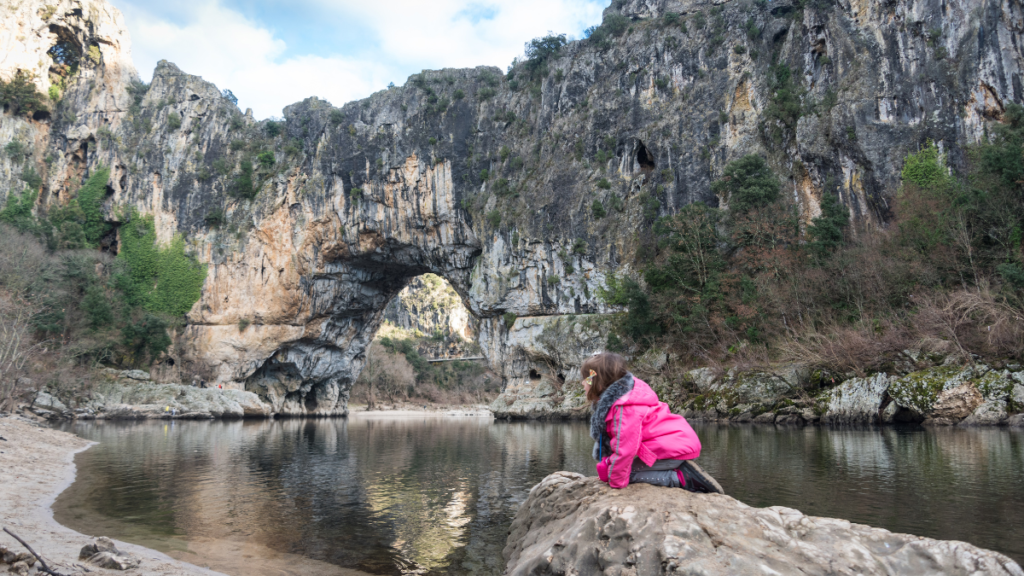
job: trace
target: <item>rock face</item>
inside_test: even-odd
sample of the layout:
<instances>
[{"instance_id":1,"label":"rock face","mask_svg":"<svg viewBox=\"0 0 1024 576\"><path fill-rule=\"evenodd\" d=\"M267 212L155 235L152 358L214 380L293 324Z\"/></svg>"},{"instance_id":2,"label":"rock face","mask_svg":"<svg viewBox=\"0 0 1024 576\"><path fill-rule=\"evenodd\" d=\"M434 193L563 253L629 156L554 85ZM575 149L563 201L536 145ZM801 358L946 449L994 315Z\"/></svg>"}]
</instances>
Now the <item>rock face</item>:
<instances>
[{"instance_id":1,"label":"rock face","mask_svg":"<svg viewBox=\"0 0 1024 576\"><path fill-rule=\"evenodd\" d=\"M161 61L147 90L127 90L135 78L119 13L103 1L66 0L50 6L39 0L22 2L3 24L0 78L27 69L47 90L48 50L59 42L87 59L47 118L0 117L0 137L29 144L29 158L0 157L0 191L15 193L28 166L45 176L39 207L65 202L100 164L111 169L105 208L109 222L130 210L152 216L161 242L180 232L210 274L177 339L174 381L192 381L191 369L214 375L215 383L255 392L279 414L340 414L388 303L411 279L428 271L447 279L479 322L481 346L506 383L506 415L572 410L556 380L569 374L581 354L604 346L601 334L578 338L576 353L554 353L520 337L551 316L613 313L598 296L608 274L631 274L636 230L692 201L728 205L709 190L727 162L750 152L768 156L807 221L818 214L821 194L831 182L856 223L870 225L885 222L904 156L929 138L941 143L953 165L964 162L963 145L975 141L1010 102L1023 100L1019 4L993 0L846 1L818 9L780 0L760 6L734 0L628 0L611 9L630 21L622 36L569 43L546 65L547 75L532 84L520 73L513 80L494 68L428 71L399 86L338 108L315 97L285 108L283 125L254 122L210 84ZM809 111L791 126L771 116L775 59L788 65ZM257 171L255 197L232 193L245 164L264 151L273 156ZM691 16L687 31L660 18L670 11ZM603 218L590 208L596 199L609 209ZM695 24L698 10L708 19L705 27ZM117 237L104 240L116 251Z\"/></svg>"},{"instance_id":2,"label":"rock face","mask_svg":"<svg viewBox=\"0 0 1024 576\"><path fill-rule=\"evenodd\" d=\"M556 472L535 486L515 517L503 555L508 576L529 575L608 574L656 575L661 574L849 574L872 575L957 574L1024 575L1024 570L1007 556L962 542L936 540L886 531L837 519L813 517L787 507L752 508L726 495L698 494L640 484L615 491L596 478L586 478L576 473Z\"/></svg>"},{"instance_id":3,"label":"rock face","mask_svg":"<svg viewBox=\"0 0 1024 576\"><path fill-rule=\"evenodd\" d=\"M830 391L827 401L828 409L822 418L823 422L838 424L861 424L878 422L890 384L890 378L885 374L879 374L869 378L854 378L847 381Z\"/></svg>"},{"instance_id":4,"label":"rock face","mask_svg":"<svg viewBox=\"0 0 1024 576\"><path fill-rule=\"evenodd\" d=\"M131 420L165 418L199 419L268 417L272 415L272 407L253 392L238 390L211 388L206 389L178 384L162 384L139 378L141 371L131 371L119 372L111 370L108 374L109 378L95 382L87 398L61 401L45 391L39 392L31 409L37 415L53 419L73 417L83 419ZM66 405L73 402L73 409Z\"/></svg>"}]
</instances>

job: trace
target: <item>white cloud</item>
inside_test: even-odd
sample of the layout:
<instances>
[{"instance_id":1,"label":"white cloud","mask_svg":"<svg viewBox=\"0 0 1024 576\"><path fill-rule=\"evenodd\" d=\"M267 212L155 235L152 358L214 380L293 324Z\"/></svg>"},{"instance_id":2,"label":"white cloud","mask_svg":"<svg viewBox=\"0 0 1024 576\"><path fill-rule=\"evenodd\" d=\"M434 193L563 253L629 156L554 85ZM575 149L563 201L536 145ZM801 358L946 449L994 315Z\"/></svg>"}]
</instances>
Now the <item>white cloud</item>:
<instances>
[{"instance_id":1,"label":"white cloud","mask_svg":"<svg viewBox=\"0 0 1024 576\"><path fill-rule=\"evenodd\" d=\"M188 73L199 75L223 88L232 89L242 107L252 107L257 118L280 115L282 107L310 96L322 97L339 106L383 88L391 79L398 83L421 68L470 67L484 64L504 67L523 50L523 42L551 30L573 32L599 20L602 8L592 0L524 0L499 4L452 0L435 0L428 5L407 0L347 1L314 0L314 6L305 8L343 22L338 31L340 36L357 27L379 40L377 46L364 46L361 54L338 54L335 46L323 46L322 54L290 54L285 43L267 27L217 3L180 3L183 25L170 22L138 5L119 3L132 36L134 62L144 79L149 77L158 59L168 59Z\"/></svg>"}]
</instances>

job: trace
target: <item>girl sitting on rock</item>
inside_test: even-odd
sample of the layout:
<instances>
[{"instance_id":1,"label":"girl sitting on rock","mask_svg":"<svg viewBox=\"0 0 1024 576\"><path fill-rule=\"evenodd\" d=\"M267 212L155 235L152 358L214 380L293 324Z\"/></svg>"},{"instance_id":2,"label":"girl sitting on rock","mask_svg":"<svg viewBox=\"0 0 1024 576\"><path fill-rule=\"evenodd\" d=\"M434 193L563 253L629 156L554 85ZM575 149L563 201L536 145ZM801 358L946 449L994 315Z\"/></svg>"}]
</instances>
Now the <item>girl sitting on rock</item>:
<instances>
[{"instance_id":1,"label":"girl sitting on rock","mask_svg":"<svg viewBox=\"0 0 1024 576\"><path fill-rule=\"evenodd\" d=\"M580 368L586 396L593 406L590 433L595 442L593 453L599 477L613 488L622 488L631 483L645 483L662 486L680 487L693 492L724 493L720 485L692 461L700 455L701 445L695 432L683 417L672 413L666 403L660 401L650 386L627 371L624 359L616 353L600 353L586 360Z\"/></svg>"}]
</instances>

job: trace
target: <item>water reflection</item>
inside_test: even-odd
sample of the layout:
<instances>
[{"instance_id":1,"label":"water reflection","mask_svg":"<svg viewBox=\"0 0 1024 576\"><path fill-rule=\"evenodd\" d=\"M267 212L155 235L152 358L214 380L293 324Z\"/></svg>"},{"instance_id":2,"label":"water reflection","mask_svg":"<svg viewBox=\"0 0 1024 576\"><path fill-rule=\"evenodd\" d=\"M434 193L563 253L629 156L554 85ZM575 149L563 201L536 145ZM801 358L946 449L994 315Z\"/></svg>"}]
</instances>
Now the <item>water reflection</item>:
<instances>
[{"instance_id":1,"label":"water reflection","mask_svg":"<svg viewBox=\"0 0 1024 576\"><path fill-rule=\"evenodd\" d=\"M54 504L57 520L79 531L136 542L232 574L353 574L352 570L376 574L501 574L501 554L510 521L531 486L553 470L593 473L587 428L584 424L495 423L479 418L431 417L117 424L85 423L74 425L74 432L102 443L78 456L79 478ZM1024 559L1024 434L1002 430L943 430L899 429L847 430L698 426L705 448L702 463L736 497L754 506L783 505L798 508L809 514L840 517L901 532L968 541Z\"/></svg>"},{"instance_id":2,"label":"water reflection","mask_svg":"<svg viewBox=\"0 0 1024 576\"><path fill-rule=\"evenodd\" d=\"M199 549L210 555L210 542L243 542L261 549L308 558L375 574L424 573L502 573L501 553L510 519L530 487L553 470L589 471L589 441L582 425L492 423L485 418L422 418L299 420L155 424L82 423L72 430L101 444L78 456L79 478L54 506L57 520L81 532L119 537L192 560ZM231 571L231 558L204 558L203 563ZM268 573L291 573L285 564Z\"/></svg>"},{"instance_id":3,"label":"water reflection","mask_svg":"<svg viewBox=\"0 0 1024 576\"><path fill-rule=\"evenodd\" d=\"M813 515L838 517L895 531L944 539L963 540L1005 553L1024 563L1024 434L1003 429L922 429L918 427L833 430L813 427L782 430L772 428L713 426L698 428L705 446L704 465L716 474L729 493L754 506L785 505Z\"/></svg>"}]
</instances>

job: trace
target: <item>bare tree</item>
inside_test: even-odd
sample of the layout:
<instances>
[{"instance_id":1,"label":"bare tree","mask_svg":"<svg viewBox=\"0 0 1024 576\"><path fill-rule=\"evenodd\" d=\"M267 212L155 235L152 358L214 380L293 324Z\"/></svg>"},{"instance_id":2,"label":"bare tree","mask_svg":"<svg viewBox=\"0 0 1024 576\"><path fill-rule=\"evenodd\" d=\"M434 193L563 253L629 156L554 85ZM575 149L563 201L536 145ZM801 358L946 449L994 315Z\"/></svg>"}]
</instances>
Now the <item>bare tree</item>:
<instances>
[{"instance_id":1,"label":"bare tree","mask_svg":"<svg viewBox=\"0 0 1024 576\"><path fill-rule=\"evenodd\" d=\"M13 408L23 384L26 367L30 359L42 350L43 342L34 342L30 322L36 311L35 307L29 302L0 289L0 412L8 411Z\"/></svg>"},{"instance_id":2,"label":"bare tree","mask_svg":"<svg viewBox=\"0 0 1024 576\"><path fill-rule=\"evenodd\" d=\"M390 352L378 342L372 342L367 354L367 360L358 380L367 386L367 409L372 410L376 408L378 391L387 397L388 401L394 403L399 397L404 397L407 389L415 384L415 373L413 368L402 353Z\"/></svg>"}]
</instances>

